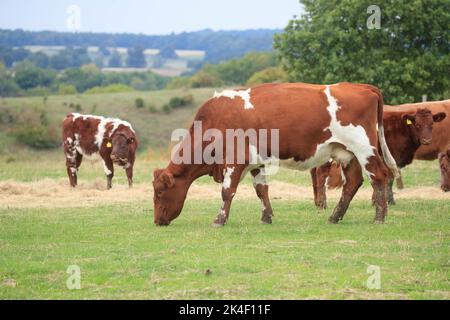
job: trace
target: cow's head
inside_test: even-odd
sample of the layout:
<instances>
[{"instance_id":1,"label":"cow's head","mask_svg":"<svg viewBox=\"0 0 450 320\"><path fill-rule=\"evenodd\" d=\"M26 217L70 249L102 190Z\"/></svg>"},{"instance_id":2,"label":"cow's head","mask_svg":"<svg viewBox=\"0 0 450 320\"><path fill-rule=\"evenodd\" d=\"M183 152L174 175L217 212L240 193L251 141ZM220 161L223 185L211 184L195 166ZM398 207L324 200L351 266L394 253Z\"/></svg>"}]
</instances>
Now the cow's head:
<instances>
[{"instance_id":1,"label":"cow's head","mask_svg":"<svg viewBox=\"0 0 450 320\"><path fill-rule=\"evenodd\" d=\"M106 145L111 148L112 148L110 157L113 162L121 166L126 166L131 159L130 158L131 151L135 150L137 146L137 142L134 134L128 129L127 130L117 130L111 138L111 141Z\"/></svg>"},{"instance_id":2,"label":"cow's head","mask_svg":"<svg viewBox=\"0 0 450 320\"><path fill-rule=\"evenodd\" d=\"M165 226L169 225L171 221L178 217L183 207L190 184L186 178L180 177L176 177L167 169L158 169L154 171L153 189L154 187L154 223L160 226Z\"/></svg>"},{"instance_id":3,"label":"cow's head","mask_svg":"<svg viewBox=\"0 0 450 320\"><path fill-rule=\"evenodd\" d=\"M445 192L446 192L450 191L450 149L449 149L445 152L443 152L439 154L439 159L441 174L441 189Z\"/></svg>"},{"instance_id":4,"label":"cow's head","mask_svg":"<svg viewBox=\"0 0 450 320\"><path fill-rule=\"evenodd\" d=\"M425 108L423 109L419 109L416 113L412 114L407 114L403 115L403 120L410 129L414 140L421 144L426 145L431 144L432 140L432 133L433 123L442 121L446 116L446 114L442 112L433 115L429 109Z\"/></svg>"}]
</instances>

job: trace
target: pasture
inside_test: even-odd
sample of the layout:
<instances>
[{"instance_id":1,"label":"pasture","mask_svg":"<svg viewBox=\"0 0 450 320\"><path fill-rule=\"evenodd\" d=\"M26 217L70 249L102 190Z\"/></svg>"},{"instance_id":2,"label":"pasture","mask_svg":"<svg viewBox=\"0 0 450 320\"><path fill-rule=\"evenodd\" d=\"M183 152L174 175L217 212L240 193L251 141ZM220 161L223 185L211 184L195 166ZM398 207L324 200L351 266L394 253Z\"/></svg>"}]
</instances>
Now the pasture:
<instances>
[{"instance_id":1,"label":"pasture","mask_svg":"<svg viewBox=\"0 0 450 320\"><path fill-rule=\"evenodd\" d=\"M330 225L326 222L340 192L329 192L329 209L320 213L314 207L309 173L284 170L270 178L270 194L275 216L273 225L260 225L260 205L248 176L239 187L227 226L219 229L210 227L221 205L220 187L207 176L198 180L191 189L183 213L167 228L153 226L152 191L152 170L167 163L164 154L141 152L135 165L135 188L127 189L125 173L118 169L111 191L107 191L101 163L84 162L80 169L78 190L71 190L68 185L62 151L36 152L21 150L17 154L0 154L0 299L105 299L320 299L450 299L450 293L450 200L450 195L439 191L438 162L416 162L402 171L406 189L396 192L397 205L391 207L385 225L373 225L374 210L370 203L371 189L366 185L358 192L344 220L339 225ZM69 290L65 284L69 276L67 270L70 265L78 265L81 272L81 290ZM381 289L369 289L366 284L370 275L366 272L371 265L380 266Z\"/></svg>"}]
</instances>

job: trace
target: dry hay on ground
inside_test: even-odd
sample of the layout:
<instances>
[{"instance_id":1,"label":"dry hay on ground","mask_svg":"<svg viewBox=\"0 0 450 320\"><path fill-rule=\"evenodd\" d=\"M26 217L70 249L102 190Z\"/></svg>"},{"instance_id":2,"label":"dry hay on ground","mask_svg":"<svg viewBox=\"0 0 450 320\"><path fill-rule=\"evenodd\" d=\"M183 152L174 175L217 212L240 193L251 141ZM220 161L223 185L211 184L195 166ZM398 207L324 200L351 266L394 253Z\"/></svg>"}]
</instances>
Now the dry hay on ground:
<instances>
[{"instance_id":1,"label":"dry hay on ground","mask_svg":"<svg viewBox=\"0 0 450 320\"><path fill-rule=\"evenodd\" d=\"M19 182L11 180L0 182L0 208L37 208L89 207L105 205L141 201L152 201L153 195L152 185L148 183L137 184L132 188L122 184L115 184L111 190L106 190L106 183L104 179L98 179L89 182L81 181L76 189L70 188L66 179L55 180L51 179L44 179L36 182ZM270 184L270 199L285 200L313 200L312 186L302 186L273 180ZM438 200L450 199L450 195L443 192L437 187L421 187L409 188L396 192L396 199L434 199ZM198 184L194 183L189 191L188 199L197 199L201 200L212 199L221 199L220 184ZM243 199L258 199L251 184L241 184L238 189L236 200ZM370 200L372 189L364 188L359 190L354 199L358 200ZM336 200L340 197L341 190L329 190L327 194L329 199Z\"/></svg>"}]
</instances>

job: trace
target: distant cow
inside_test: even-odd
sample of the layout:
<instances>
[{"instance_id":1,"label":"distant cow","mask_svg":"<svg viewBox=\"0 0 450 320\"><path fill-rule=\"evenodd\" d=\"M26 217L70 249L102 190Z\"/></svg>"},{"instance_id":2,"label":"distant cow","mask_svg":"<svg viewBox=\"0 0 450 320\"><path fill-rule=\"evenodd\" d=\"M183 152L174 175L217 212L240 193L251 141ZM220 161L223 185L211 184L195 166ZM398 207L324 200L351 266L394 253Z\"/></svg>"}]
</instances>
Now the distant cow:
<instances>
[{"instance_id":1,"label":"distant cow","mask_svg":"<svg viewBox=\"0 0 450 320\"><path fill-rule=\"evenodd\" d=\"M129 186L132 187L133 171L133 167L135 160L135 154L138 144L135 132L132 127L128 122L122 120L97 116L70 113L65 118L62 125L62 136L68 176L72 187L77 186L77 172L84 156L100 155L103 161L104 169L107 179L107 189L112 188L112 180L114 173L114 163L122 167L126 170Z\"/></svg>"},{"instance_id":2,"label":"distant cow","mask_svg":"<svg viewBox=\"0 0 450 320\"><path fill-rule=\"evenodd\" d=\"M402 105L412 110L415 110L425 106L434 113L444 112L448 116L441 122L436 124L433 128L433 139L432 144L420 146L415 155L415 159L422 160L433 160L438 159L440 164L441 180L441 189L446 192L450 191L450 165L449 167L450 159L450 99L448 100L431 102Z\"/></svg>"},{"instance_id":3,"label":"distant cow","mask_svg":"<svg viewBox=\"0 0 450 320\"><path fill-rule=\"evenodd\" d=\"M438 123L446 118L446 113L440 112L434 114L427 108L412 110L402 105L400 106L385 106L383 115L383 119L387 144L399 168L403 168L412 162L415 154L419 147L430 145L434 139L432 132L434 123ZM342 186L345 181L342 175L340 165L335 162L330 162L322 166L311 170L313 182L315 203L318 208L326 208L326 186L331 189L338 188ZM388 194L388 204L395 204L392 189L394 178L390 178L387 190Z\"/></svg>"},{"instance_id":4,"label":"distant cow","mask_svg":"<svg viewBox=\"0 0 450 320\"><path fill-rule=\"evenodd\" d=\"M305 170L325 164L331 157L346 164L344 171L346 181L340 201L329 219L329 223L337 223L346 210L363 181L362 172L368 176L375 191L376 216L375 223L383 223L387 209L385 190L388 177L388 166L397 176L397 168L386 144L382 124L383 99L379 90L374 86L358 84L344 83L333 85L316 85L301 83L283 83L279 84L267 84L248 89L226 90L217 94L199 109L187 137L183 140L181 147L188 146L189 152L182 148L177 149L175 155L186 152L195 157L200 149L211 146L204 140L197 141L195 123L202 123L201 135L213 132L225 137L227 131L271 130L279 130L279 151L276 156L282 166L297 170ZM154 222L158 225L168 225L181 213L190 185L198 178L204 175L212 175L216 182L221 182L223 204L214 222L214 226L223 226L228 220L232 201L240 181L247 172L251 172L256 192L262 203L262 223L272 223L272 210L269 199L264 160L274 157L274 146L261 146L261 136L255 144L246 140L246 149L238 154L235 148L230 149L227 141L215 150L226 158L224 163L213 162L209 163L202 159L195 163L177 163L172 159L166 168L154 170ZM245 163L235 162L238 155L245 157ZM378 142L382 147L383 159L377 149ZM256 158L263 161L252 162ZM228 156L234 160L229 162Z\"/></svg>"}]
</instances>

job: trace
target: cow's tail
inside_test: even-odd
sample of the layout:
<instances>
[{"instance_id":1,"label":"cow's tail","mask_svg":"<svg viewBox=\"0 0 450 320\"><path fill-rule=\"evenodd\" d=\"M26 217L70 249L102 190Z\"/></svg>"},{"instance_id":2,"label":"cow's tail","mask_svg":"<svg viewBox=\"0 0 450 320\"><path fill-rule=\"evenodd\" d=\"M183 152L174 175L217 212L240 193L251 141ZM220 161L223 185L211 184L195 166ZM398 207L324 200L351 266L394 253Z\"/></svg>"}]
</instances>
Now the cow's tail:
<instances>
[{"instance_id":1,"label":"cow's tail","mask_svg":"<svg viewBox=\"0 0 450 320\"><path fill-rule=\"evenodd\" d=\"M377 93L378 97L378 136L379 143L381 150L382 155L385 162L388 168L390 169L394 176L396 178L400 177L400 172L394 159L387 145L384 133L383 118L383 109L384 105L383 96L381 92L377 87L373 87L374 91Z\"/></svg>"}]
</instances>

